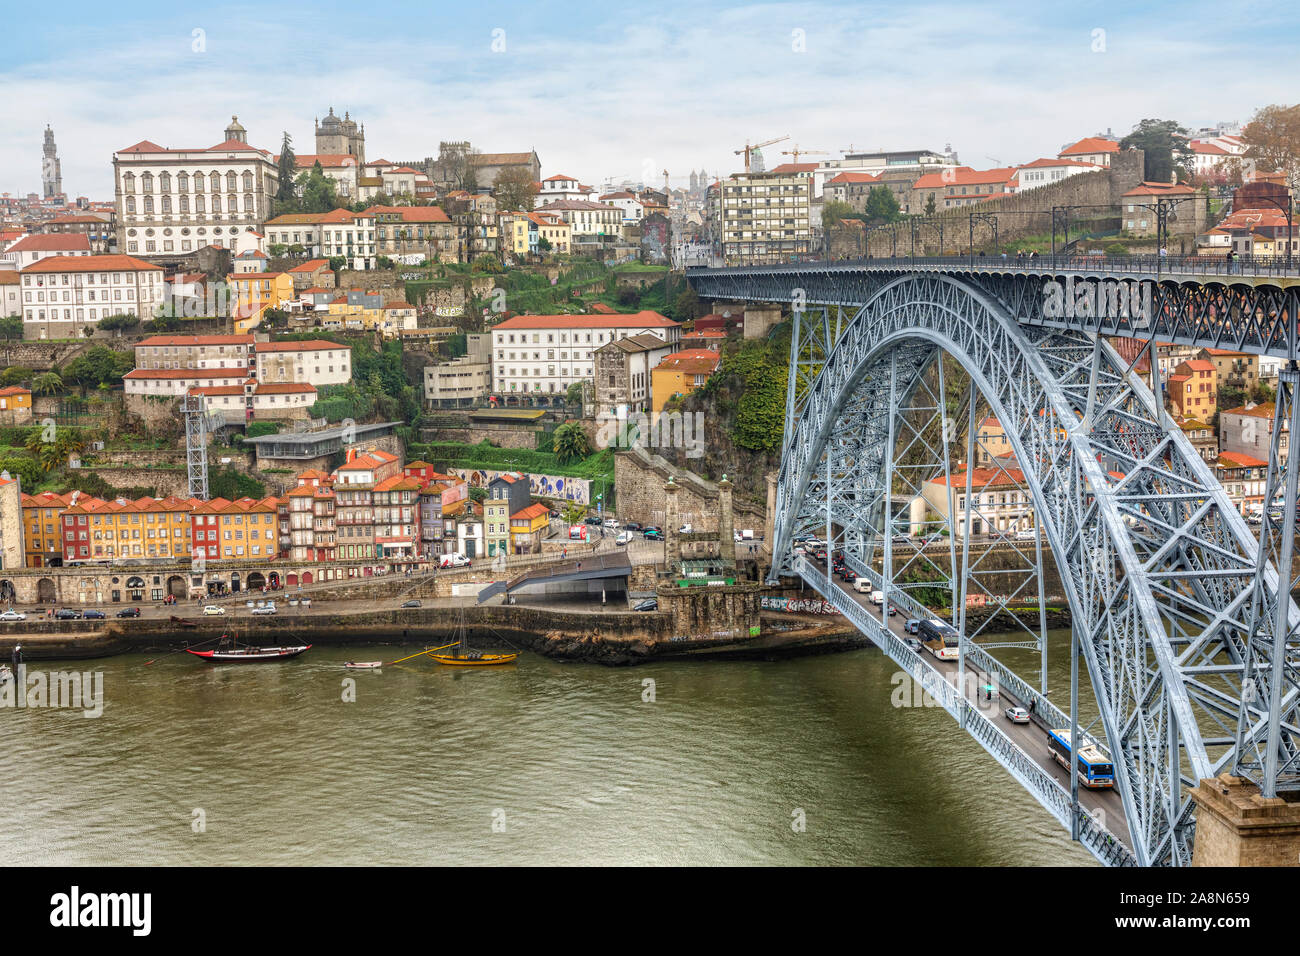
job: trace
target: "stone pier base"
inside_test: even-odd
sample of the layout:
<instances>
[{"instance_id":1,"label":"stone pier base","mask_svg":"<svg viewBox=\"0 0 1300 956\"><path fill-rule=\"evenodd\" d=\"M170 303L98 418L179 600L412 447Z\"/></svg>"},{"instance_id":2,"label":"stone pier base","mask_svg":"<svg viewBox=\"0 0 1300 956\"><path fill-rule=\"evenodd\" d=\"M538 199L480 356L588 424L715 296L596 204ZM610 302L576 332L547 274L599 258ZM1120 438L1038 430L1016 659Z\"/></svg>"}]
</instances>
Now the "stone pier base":
<instances>
[{"instance_id":1,"label":"stone pier base","mask_svg":"<svg viewBox=\"0 0 1300 956\"><path fill-rule=\"evenodd\" d=\"M1191 795L1197 804L1196 827L1193 866L1263 867L1300 865L1300 804L1279 797L1264 798L1256 785L1242 778L1224 773L1215 778L1202 779Z\"/></svg>"}]
</instances>

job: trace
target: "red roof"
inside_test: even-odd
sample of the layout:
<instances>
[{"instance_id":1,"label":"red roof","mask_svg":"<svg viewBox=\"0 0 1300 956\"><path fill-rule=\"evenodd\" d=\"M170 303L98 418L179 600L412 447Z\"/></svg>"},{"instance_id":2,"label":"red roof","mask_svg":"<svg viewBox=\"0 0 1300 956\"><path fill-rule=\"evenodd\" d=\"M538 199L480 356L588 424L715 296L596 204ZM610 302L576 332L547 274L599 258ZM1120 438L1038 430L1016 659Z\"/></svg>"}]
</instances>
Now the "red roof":
<instances>
[{"instance_id":1,"label":"red roof","mask_svg":"<svg viewBox=\"0 0 1300 956\"><path fill-rule=\"evenodd\" d=\"M70 233L68 234L53 234L29 235L10 246L6 251L10 252L37 251L90 251L89 237L81 233Z\"/></svg>"},{"instance_id":2,"label":"red roof","mask_svg":"<svg viewBox=\"0 0 1300 956\"><path fill-rule=\"evenodd\" d=\"M771 173L789 173L812 172L818 168L818 163L784 163L777 166L770 170Z\"/></svg>"},{"instance_id":3,"label":"red roof","mask_svg":"<svg viewBox=\"0 0 1300 956\"><path fill-rule=\"evenodd\" d=\"M879 182L878 176L869 173L855 172L843 172L828 181L828 185L839 183L856 183Z\"/></svg>"},{"instance_id":4,"label":"red roof","mask_svg":"<svg viewBox=\"0 0 1300 956\"><path fill-rule=\"evenodd\" d=\"M1218 457L1220 463L1225 463L1229 466L1236 467L1259 467L1266 466L1267 462L1242 453L1226 451L1220 451Z\"/></svg>"},{"instance_id":5,"label":"red roof","mask_svg":"<svg viewBox=\"0 0 1300 956\"><path fill-rule=\"evenodd\" d=\"M667 355L653 370L679 371L689 373L713 373L717 368L721 357L719 353L709 349L689 349Z\"/></svg>"},{"instance_id":6,"label":"red roof","mask_svg":"<svg viewBox=\"0 0 1300 956\"><path fill-rule=\"evenodd\" d=\"M975 468L971 473L972 488L983 489L989 487L1011 486L1023 484L1024 476L1022 470L1010 468L1005 469ZM933 479L934 483L942 485L948 484L965 486L966 480L966 468L959 471L955 471L948 477L940 475Z\"/></svg>"},{"instance_id":7,"label":"red roof","mask_svg":"<svg viewBox=\"0 0 1300 956\"><path fill-rule=\"evenodd\" d=\"M346 349L348 346L326 340L308 340L304 341L284 342L263 342L255 343L254 347L256 352L261 353L311 351L333 349Z\"/></svg>"},{"instance_id":8,"label":"red roof","mask_svg":"<svg viewBox=\"0 0 1300 956\"><path fill-rule=\"evenodd\" d=\"M1196 189L1186 185L1144 181L1137 187L1122 194L1124 196L1176 195L1184 195L1191 196L1196 194Z\"/></svg>"},{"instance_id":9,"label":"red roof","mask_svg":"<svg viewBox=\"0 0 1300 956\"><path fill-rule=\"evenodd\" d=\"M493 326L493 330L566 328L674 327L680 325L654 311L643 310L633 314L542 315L518 315Z\"/></svg>"},{"instance_id":10,"label":"red roof","mask_svg":"<svg viewBox=\"0 0 1300 956\"><path fill-rule=\"evenodd\" d=\"M972 168L964 167L950 167L942 172L930 173L920 177L913 185L912 189L937 189L952 186L987 185L1007 184L1018 171L1014 168L1001 168L979 171Z\"/></svg>"},{"instance_id":11,"label":"red roof","mask_svg":"<svg viewBox=\"0 0 1300 956\"><path fill-rule=\"evenodd\" d=\"M287 270L292 273L299 272L313 272L329 264L327 259L313 259Z\"/></svg>"},{"instance_id":12,"label":"red roof","mask_svg":"<svg viewBox=\"0 0 1300 956\"><path fill-rule=\"evenodd\" d=\"M135 347L162 346L240 345L254 344L254 337L251 333L240 335L155 335L139 342Z\"/></svg>"},{"instance_id":13,"label":"red roof","mask_svg":"<svg viewBox=\"0 0 1300 956\"><path fill-rule=\"evenodd\" d=\"M249 371L245 368L231 368L229 369L135 369L125 374L123 379L200 379L204 378L237 379L242 380L247 377Z\"/></svg>"},{"instance_id":14,"label":"red roof","mask_svg":"<svg viewBox=\"0 0 1300 956\"><path fill-rule=\"evenodd\" d=\"M75 256L52 256L41 260L20 271L24 274L39 273L80 272L137 271L154 270L162 273L163 267L126 255L115 254L109 255Z\"/></svg>"},{"instance_id":15,"label":"red roof","mask_svg":"<svg viewBox=\"0 0 1300 956\"><path fill-rule=\"evenodd\" d=\"M412 222L447 223L451 221L444 210L438 206L398 206L394 207L382 206L373 206L367 211L372 214L399 214L404 222Z\"/></svg>"},{"instance_id":16,"label":"red roof","mask_svg":"<svg viewBox=\"0 0 1300 956\"><path fill-rule=\"evenodd\" d=\"M1067 147L1061 151L1060 156L1102 153L1111 153L1119 151L1119 142L1100 137L1087 137Z\"/></svg>"},{"instance_id":17,"label":"red roof","mask_svg":"<svg viewBox=\"0 0 1300 956\"><path fill-rule=\"evenodd\" d=\"M549 509L545 504L538 502L518 511L510 516L511 520L531 520L549 514Z\"/></svg>"}]
</instances>

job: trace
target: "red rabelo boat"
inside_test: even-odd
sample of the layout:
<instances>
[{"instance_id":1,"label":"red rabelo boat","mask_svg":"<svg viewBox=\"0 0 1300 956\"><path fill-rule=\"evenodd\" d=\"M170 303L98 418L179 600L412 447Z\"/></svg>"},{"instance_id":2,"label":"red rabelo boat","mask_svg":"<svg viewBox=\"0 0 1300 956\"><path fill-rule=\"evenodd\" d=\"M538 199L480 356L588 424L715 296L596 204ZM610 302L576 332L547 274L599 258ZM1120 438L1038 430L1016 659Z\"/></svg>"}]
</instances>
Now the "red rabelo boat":
<instances>
[{"instance_id":1,"label":"red rabelo boat","mask_svg":"<svg viewBox=\"0 0 1300 956\"><path fill-rule=\"evenodd\" d=\"M217 649L200 651L187 648L187 652L211 663L246 663L282 660L298 656L311 648L311 644L267 647L241 646L232 637L230 646L226 646L225 637Z\"/></svg>"}]
</instances>

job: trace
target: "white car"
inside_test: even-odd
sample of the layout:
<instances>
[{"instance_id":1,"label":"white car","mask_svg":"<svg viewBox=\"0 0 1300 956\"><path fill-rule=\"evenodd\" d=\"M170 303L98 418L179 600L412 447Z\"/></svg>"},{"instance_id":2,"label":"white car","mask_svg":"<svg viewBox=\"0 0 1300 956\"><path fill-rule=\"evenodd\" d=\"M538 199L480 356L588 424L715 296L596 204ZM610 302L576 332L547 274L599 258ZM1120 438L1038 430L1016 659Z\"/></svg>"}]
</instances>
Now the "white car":
<instances>
[{"instance_id":1,"label":"white car","mask_svg":"<svg viewBox=\"0 0 1300 956\"><path fill-rule=\"evenodd\" d=\"M1035 529L1030 528L1028 529L1021 529L1015 532L1015 540L1027 540L1031 541L1037 539L1037 533Z\"/></svg>"},{"instance_id":2,"label":"white car","mask_svg":"<svg viewBox=\"0 0 1300 956\"><path fill-rule=\"evenodd\" d=\"M277 613L276 609L274 605L267 605L254 608L251 613L255 615L273 615Z\"/></svg>"},{"instance_id":3,"label":"white car","mask_svg":"<svg viewBox=\"0 0 1300 956\"><path fill-rule=\"evenodd\" d=\"M693 524L688 523L681 526L678 533L683 533L688 534L693 533Z\"/></svg>"},{"instance_id":4,"label":"white car","mask_svg":"<svg viewBox=\"0 0 1300 956\"><path fill-rule=\"evenodd\" d=\"M608 529L614 529L616 530L621 527L619 520L612 517L608 517L604 519L603 526Z\"/></svg>"},{"instance_id":5,"label":"white car","mask_svg":"<svg viewBox=\"0 0 1300 956\"><path fill-rule=\"evenodd\" d=\"M443 554L440 559L440 568L457 568L469 566L471 563L471 559L464 555L459 553Z\"/></svg>"},{"instance_id":6,"label":"white car","mask_svg":"<svg viewBox=\"0 0 1300 956\"><path fill-rule=\"evenodd\" d=\"M224 607L216 605L208 605L203 608L203 615L225 615L226 611Z\"/></svg>"},{"instance_id":7,"label":"white car","mask_svg":"<svg viewBox=\"0 0 1300 956\"><path fill-rule=\"evenodd\" d=\"M1027 710L1021 707L1008 707L1004 712L1006 718L1013 723L1018 724L1028 724L1030 721L1030 716Z\"/></svg>"},{"instance_id":8,"label":"white car","mask_svg":"<svg viewBox=\"0 0 1300 956\"><path fill-rule=\"evenodd\" d=\"M0 622L17 622L26 620L26 614L21 612L17 612L12 609L9 609L0 614Z\"/></svg>"},{"instance_id":9,"label":"white car","mask_svg":"<svg viewBox=\"0 0 1300 956\"><path fill-rule=\"evenodd\" d=\"M858 577L853 584L854 590L861 593L869 593L873 591L873 585L867 577Z\"/></svg>"},{"instance_id":10,"label":"white car","mask_svg":"<svg viewBox=\"0 0 1300 956\"><path fill-rule=\"evenodd\" d=\"M633 533L627 530L620 532L616 539L616 546L623 546L629 544L633 539Z\"/></svg>"}]
</instances>

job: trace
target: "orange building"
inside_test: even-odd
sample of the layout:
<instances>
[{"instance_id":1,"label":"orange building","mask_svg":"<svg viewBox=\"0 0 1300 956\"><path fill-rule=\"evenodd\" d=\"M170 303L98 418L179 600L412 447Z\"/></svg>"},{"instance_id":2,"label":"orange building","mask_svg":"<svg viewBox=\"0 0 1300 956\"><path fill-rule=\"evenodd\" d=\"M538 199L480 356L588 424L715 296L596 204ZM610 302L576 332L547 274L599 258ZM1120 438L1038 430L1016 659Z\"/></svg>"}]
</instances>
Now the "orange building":
<instances>
[{"instance_id":1,"label":"orange building","mask_svg":"<svg viewBox=\"0 0 1300 956\"><path fill-rule=\"evenodd\" d=\"M720 362L720 353L707 349L691 349L667 355L651 372L651 413L661 412L669 400L677 396L687 394L704 385L717 369Z\"/></svg>"},{"instance_id":2,"label":"orange building","mask_svg":"<svg viewBox=\"0 0 1300 956\"><path fill-rule=\"evenodd\" d=\"M1215 413L1217 404L1216 367L1211 361L1203 359L1192 359L1183 362L1174 369L1167 382L1168 399L1180 417L1208 419Z\"/></svg>"}]
</instances>

